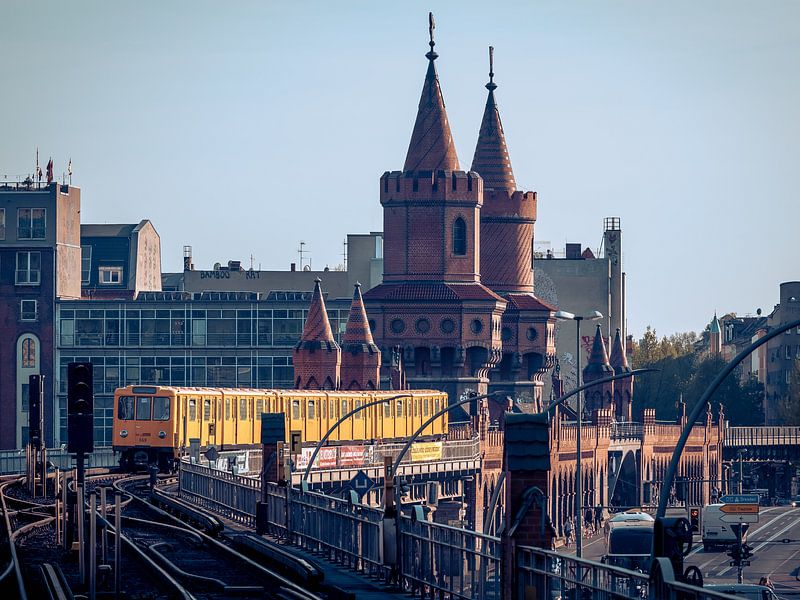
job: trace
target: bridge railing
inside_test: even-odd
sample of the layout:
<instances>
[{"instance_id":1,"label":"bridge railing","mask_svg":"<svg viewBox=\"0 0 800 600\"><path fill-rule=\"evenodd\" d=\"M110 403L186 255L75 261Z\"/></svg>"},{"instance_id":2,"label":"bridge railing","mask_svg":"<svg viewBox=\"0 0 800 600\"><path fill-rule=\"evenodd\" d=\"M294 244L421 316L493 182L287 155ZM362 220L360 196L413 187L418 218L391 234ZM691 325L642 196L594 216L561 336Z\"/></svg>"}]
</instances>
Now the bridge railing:
<instances>
[{"instance_id":1,"label":"bridge railing","mask_svg":"<svg viewBox=\"0 0 800 600\"><path fill-rule=\"evenodd\" d=\"M765 426L761 427L728 427L725 433L725 447L740 446L767 446L800 445L800 427L794 426Z\"/></svg>"},{"instance_id":2,"label":"bridge railing","mask_svg":"<svg viewBox=\"0 0 800 600\"><path fill-rule=\"evenodd\" d=\"M732 596L673 581L663 581L659 583L651 583L647 574L609 565L586 559L581 559L538 548L520 546L516 550L516 568L518 587L518 596L522 598L591 598L595 600L641 600L651 598L662 600L735 600Z\"/></svg>"},{"instance_id":3,"label":"bridge railing","mask_svg":"<svg viewBox=\"0 0 800 600\"><path fill-rule=\"evenodd\" d=\"M6 450L0 451L0 474L20 474L26 472L26 453L24 448L17 450ZM116 467L118 463L118 458L111 447L97 447L93 453L87 455L87 468L102 467ZM53 448L46 451L47 460L59 469L66 470L73 468L74 457L60 448Z\"/></svg>"},{"instance_id":4,"label":"bridge railing","mask_svg":"<svg viewBox=\"0 0 800 600\"><path fill-rule=\"evenodd\" d=\"M413 595L469 600L501 599L501 542L499 538L441 524L412 519L404 516L400 520L399 527L400 535L401 575L409 592Z\"/></svg>"},{"instance_id":5,"label":"bridge railing","mask_svg":"<svg viewBox=\"0 0 800 600\"><path fill-rule=\"evenodd\" d=\"M610 425L610 437L613 439L641 439L643 432L643 426L641 423L627 422L615 422Z\"/></svg>"},{"instance_id":6,"label":"bridge railing","mask_svg":"<svg viewBox=\"0 0 800 600\"><path fill-rule=\"evenodd\" d=\"M236 475L189 462L182 461L180 465L179 478L179 487L181 497L235 521L251 527L255 527L256 506L261 496L261 485L258 479Z\"/></svg>"},{"instance_id":7,"label":"bridge railing","mask_svg":"<svg viewBox=\"0 0 800 600\"><path fill-rule=\"evenodd\" d=\"M441 449L441 457L436 459L443 461L465 459L472 459L480 455L480 439L474 435L471 439L461 440L449 440L442 442ZM383 464L384 457L390 457L394 460L398 456L405 444L403 443L384 443L375 445L375 458L374 462L377 464ZM413 462L413 456L409 454L404 458L403 462Z\"/></svg>"}]
</instances>

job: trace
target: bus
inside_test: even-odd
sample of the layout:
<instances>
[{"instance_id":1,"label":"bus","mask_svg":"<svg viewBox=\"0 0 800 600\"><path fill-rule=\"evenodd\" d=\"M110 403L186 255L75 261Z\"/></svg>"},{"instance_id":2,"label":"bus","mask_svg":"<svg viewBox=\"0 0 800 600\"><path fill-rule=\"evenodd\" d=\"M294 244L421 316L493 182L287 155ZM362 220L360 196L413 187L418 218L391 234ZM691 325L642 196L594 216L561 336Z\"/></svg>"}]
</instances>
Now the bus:
<instances>
[{"instance_id":1,"label":"bus","mask_svg":"<svg viewBox=\"0 0 800 600\"><path fill-rule=\"evenodd\" d=\"M609 524L605 538L605 553L600 561L606 564L622 567L628 569L648 573L653 542L654 522L653 518L645 519L638 515L631 518L619 520Z\"/></svg>"}]
</instances>

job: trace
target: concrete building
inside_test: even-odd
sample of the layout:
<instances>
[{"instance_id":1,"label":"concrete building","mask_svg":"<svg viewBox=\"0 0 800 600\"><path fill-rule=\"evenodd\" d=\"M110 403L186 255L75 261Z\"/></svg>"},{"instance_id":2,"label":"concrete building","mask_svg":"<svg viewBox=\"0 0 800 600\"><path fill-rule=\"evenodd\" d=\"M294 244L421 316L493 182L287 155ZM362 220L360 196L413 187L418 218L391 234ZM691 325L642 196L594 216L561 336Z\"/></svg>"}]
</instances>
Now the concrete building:
<instances>
[{"instance_id":1,"label":"concrete building","mask_svg":"<svg viewBox=\"0 0 800 600\"><path fill-rule=\"evenodd\" d=\"M534 283L537 295L546 303L577 315L588 315L597 310L603 314L603 319L599 321L606 348L610 347L615 332L619 328L622 341L626 340L625 274L623 270L623 254L621 220L617 216L604 219L603 242L598 255L579 243L567 243L564 251L554 251L546 243L537 245L534 255ZM574 388L576 381L576 326L574 321L559 321L556 326L555 341L558 353L557 358L565 391ZM591 354L595 332L592 326L584 324L581 331L582 364L586 364ZM546 381L545 395L550 395L552 388L551 381Z\"/></svg>"},{"instance_id":2,"label":"concrete building","mask_svg":"<svg viewBox=\"0 0 800 600\"><path fill-rule=\"evenodd\" d=\"M766 343L764 362L766 368L765 387L765 409L767 424L780 424L777 403L792 392L790 385L800 357L800 327L796 327ZM800 319L800 281L780 283L780 301L767 317L766 330ZM800 402L800 398L792 398L792 402Z\"/></svg>"}]
</instances>

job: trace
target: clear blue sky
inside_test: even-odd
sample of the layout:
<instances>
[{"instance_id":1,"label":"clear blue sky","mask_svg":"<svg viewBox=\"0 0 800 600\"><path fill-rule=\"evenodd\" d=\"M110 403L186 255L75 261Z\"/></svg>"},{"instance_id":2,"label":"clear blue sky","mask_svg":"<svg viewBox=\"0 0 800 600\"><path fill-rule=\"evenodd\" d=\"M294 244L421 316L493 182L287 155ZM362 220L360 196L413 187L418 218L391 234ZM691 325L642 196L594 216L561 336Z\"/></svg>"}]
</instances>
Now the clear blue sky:
<instances>
[{"instance_id":1,"label":"clear blue sky","mask_svg":"<svg viewBox=\"0 0 800 600\"><path fill-rule=\"evenodd\" d=\"M37 2L5 0L0 21L0 177L31 173L37 144L44 164L52 154L59 174L72 156L75 184L82 188L83 222L134 222L149 217L161 235L164 270L180 270L182 245L191 243L198 268L235 258L267 268L288 268L301 239L307 241L315 269L339 263L345 234L383 229L377 182L382 171L402 168L425 70L428 9L435 10L439 74L462 168L470 165L484 103L488 44L495 45L497 94L518 185L540 193L536 239L599 246L604 216L622 217L629 331L639 336L649 322L662 334L703 328L714 312L772 310L780 281L800 279L797 255L800 177L800 2L713 2L411 2Z\"/></svg>"}]
</instances>

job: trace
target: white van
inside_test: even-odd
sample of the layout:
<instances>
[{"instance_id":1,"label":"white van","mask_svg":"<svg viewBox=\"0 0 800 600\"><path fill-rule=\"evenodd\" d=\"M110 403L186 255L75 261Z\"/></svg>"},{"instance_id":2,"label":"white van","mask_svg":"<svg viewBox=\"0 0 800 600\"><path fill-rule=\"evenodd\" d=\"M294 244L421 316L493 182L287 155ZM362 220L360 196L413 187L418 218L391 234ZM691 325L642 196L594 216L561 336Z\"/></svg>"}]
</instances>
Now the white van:
<instances>
[{"instance_id":1,"label":"white van","mask_svg":"<svg viewBox=\"0 0 800 600\"><path fill-rule=\"evenodd\" d=\"M703 508L701 524L701 531L703 547L706 552L715 548L724 549L738 540L731 526L733 524L722 521L722 517L725 513L721 511L722 504L710 504ZM745 532L743 541L747 540L747 533Z\"/></svg>"}]
</instances>

